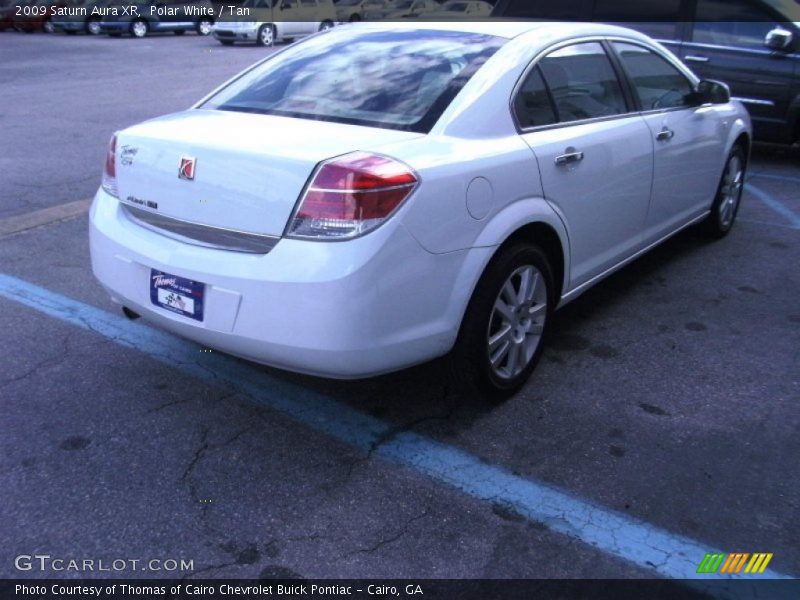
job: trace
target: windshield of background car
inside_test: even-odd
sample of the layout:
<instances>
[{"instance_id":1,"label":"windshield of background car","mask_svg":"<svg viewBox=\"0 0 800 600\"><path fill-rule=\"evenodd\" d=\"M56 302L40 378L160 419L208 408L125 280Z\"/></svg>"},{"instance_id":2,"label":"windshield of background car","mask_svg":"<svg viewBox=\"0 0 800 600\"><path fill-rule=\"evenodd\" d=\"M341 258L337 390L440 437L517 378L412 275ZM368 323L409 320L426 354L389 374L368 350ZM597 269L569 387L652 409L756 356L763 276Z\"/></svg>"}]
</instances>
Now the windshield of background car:
<instances>
[{"instance_id":1,"label":"windshield of background car","mask_svg":"<svg viewBox=\"0 0 800 600\"><path fill-rule=\"evenodd\" d=\"M199 108L257 113L387 128L427 133L473 74L507 39L469 32L421 30L385 31L333 31L318 35L290 48L234 81L203 104Z\"/></svg>"}]
</instances>

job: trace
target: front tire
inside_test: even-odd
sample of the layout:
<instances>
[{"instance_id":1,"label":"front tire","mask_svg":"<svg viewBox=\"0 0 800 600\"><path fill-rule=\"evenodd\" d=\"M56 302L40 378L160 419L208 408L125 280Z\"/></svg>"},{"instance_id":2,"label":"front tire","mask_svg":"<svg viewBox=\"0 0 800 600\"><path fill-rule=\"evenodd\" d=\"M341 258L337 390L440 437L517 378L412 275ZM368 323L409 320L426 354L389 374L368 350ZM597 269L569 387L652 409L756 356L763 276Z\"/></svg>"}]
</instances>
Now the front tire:
<instances>
[{"instance_id":1,"label":"front tire","mask_svg":"<svg viewBox=\"0 0 800 600\"><path fill-rule=\"evenodd\" d=\"M270 47L274 45L275 41L275 30L274 26L269 24L265 24L260 27L258 31L256 41L257 45L262 46Z\"/></svg>"},{"instance_id":2,"label":"front tire","mask_svg":"<svg viewBox=\"0 0 800 600\"><path fill-rule=\"evenodd\" d=\"M334 27L334 23L328 20L322 22L321 23L318 30L321 31L325 31L333 28Z\"/></svg>"},{"instance_id":3,"label":"front tire","mask_svg":"<svg viewBox=\"0 0 800 600\"><path fill-rule=\"evenodd\" d=\"M50 19L48 19L43 22L42 27L42 31L45 33L54 33L55 29Z\"/></svg>"},{"instance_id":4,"label":"front tire","mask_svg":"<svg viewBox=\"0 0 800 600\"><path fill-rule=\"evenodd\" d=\"M518 392L531 375L540 357L554 302L554 281L552 268L545 253L538 246L528 243L516 242L500 251L492 260L477 285L464 317L455 346L449 358L451 379L459 391L466 395L497 403Z\"/></svg>"},{"instance_id":5,"label":"front tire","mask_svg":"<svg viewBox=\"0 0 800 600\"><path fill-rule=\"evenodd\" d=\"M741 202L746 172L746 156L743 147L737 144L731 151L726 161L715 199L711 207L711 211L704 223L704 228L709 235L718 239L728 234L733 227Z\"/></svg>"}]
</instances>

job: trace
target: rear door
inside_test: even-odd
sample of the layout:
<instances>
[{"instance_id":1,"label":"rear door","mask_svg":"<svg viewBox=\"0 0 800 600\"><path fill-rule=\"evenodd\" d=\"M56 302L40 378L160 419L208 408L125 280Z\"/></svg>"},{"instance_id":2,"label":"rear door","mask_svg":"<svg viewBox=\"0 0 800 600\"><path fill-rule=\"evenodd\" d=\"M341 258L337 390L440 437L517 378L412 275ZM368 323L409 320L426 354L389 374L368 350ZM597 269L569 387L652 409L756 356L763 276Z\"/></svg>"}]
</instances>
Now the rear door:
<instances>
[{"instance_id":1,"label":"rear door","mask_svg":"<svg viewBox=\"0 0 800 600\"><path fill-rule=\"evenodd\" d=\"M696 14L689 38L682 46L681 59L700 77L720 80L729 84L733 96L744 103L752 116L756 137L777 140L789 132L786 119L790 104L795 62L790 54L772 51L764 45L766 34L779 25L794 31L792 24L782 23L774 12L754 0L697 0Z\"/></svg>"},{"instance_id":2,"label":"rear door","mask_svg":"<svg viewBox=\"0 0 800 600\"><path fill-rule=\"evenodd\" d=\"M579 286L639 250L650 196L652 174L653 144L650 130L640 115L629 106L616 72L600 42L586 42L563 46L547 54L528 75L515 98L515 113L524 138L536 156L546 199L562 217L568 231L571 256L570 287Z\"/></svg>"},{"instance_id":3,"label":"rear door","mask_svg":"<svg viewBox=\"0 0 800 600\"><path fill-rule=\"evenodd\" d=\"M695 84L681 70L665 57L642 45L623 42L611 42L632 87L654 143L654 173L651 200L643 239L646 244L655 241L708 210L716 189L721 172L725 141L720 132L720 119L715 106L694 106L691 100Z\"/></svg>"}]
</instances>

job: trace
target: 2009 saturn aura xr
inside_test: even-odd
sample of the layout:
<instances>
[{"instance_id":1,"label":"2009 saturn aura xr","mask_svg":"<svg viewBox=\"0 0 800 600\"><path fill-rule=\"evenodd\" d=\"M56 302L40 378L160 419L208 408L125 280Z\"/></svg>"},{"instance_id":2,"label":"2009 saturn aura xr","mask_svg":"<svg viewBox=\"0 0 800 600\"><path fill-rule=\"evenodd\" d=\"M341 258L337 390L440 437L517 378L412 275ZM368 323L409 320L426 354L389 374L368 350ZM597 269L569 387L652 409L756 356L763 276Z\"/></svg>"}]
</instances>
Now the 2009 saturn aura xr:
<instances>
[{"instance_id":1,"label":"2009 saturn aura xr","mask_svg":"<svg viewBox=\"0 0 800 600\"><path fill-rule=\"evenodd\" d=\"M93 272L115 301L178 334L232 354L285 369L336 378L359 378L387 372L446 355L459 384L492 400L508 396L521 387L535 367L552 312L618 268L686 226L700 222L718 238L729 232L738 211L751 137L749 117L720 82L700 81L667 51L643 35L623 28L593 24L520 23L388 24L351 24L316 35L273 55L228 82L191 109L130 127L111 138L102 183L92 206L90 231Z\"/></svg>"}]
</instances>

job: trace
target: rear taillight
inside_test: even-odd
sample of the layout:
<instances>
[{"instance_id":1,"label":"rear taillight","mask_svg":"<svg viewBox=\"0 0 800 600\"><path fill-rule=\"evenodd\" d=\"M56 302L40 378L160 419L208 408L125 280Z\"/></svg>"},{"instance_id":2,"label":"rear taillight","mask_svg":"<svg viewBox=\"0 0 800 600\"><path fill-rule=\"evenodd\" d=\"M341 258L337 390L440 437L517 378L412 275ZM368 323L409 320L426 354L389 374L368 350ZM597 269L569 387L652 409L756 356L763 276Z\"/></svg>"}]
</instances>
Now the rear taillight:
<instances>
[{"instance_id":1,"label":"rear taillight","mask_svg":"<svg viewBox=\"0 0 800 600\"><path fill-rule=\"evenodd\" d=\"M287 231L289 237L325 239L345 239L360 236L382 224L416 188L418 180L412 170L405 164L387 157L360 152L356 152L323 163L318 167L301 200Z\"/></svg>"},{"instance_id":2,"label":"rear taillight","mask_svg":"<svg viewBox=\"0 0 800 600\"><path fill-rule=\"evenodd\" d=\"M102 188L109 194L115 197L118 197L118 193L116 175L116 166L115 162L116 156L116 150L117 138L115 133L110 140L106 156L102 180Z\"/></svg>"}]
</instances>

